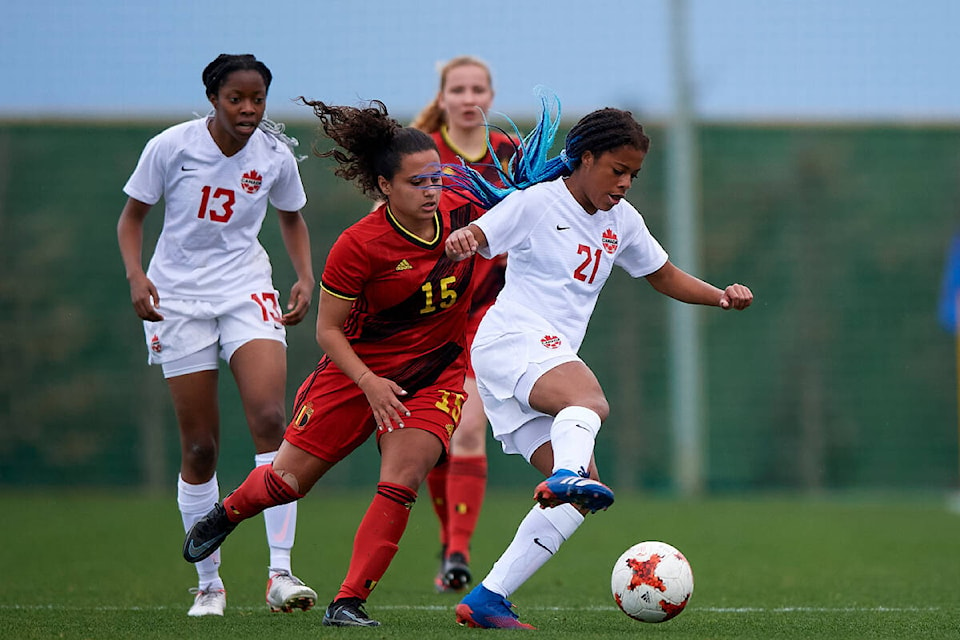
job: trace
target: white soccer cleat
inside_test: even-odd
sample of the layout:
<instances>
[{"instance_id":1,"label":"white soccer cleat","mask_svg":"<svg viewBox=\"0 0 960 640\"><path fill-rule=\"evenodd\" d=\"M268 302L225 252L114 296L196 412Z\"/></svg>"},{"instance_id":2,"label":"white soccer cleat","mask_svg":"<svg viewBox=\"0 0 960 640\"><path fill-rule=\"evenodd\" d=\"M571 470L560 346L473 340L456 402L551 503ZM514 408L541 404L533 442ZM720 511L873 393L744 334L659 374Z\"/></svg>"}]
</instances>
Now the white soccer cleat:
<instances>
[{"instance_id":1,"label":"white soccer cleat","mask_svg":"<svg viewBox=\"0 0 960 640\"><path fill-rule=\"evenodd\" d=\"M271 570L266 589L266 601L272 611L289 613L295 609L308 610L315 605L317 598L316 592L307 586L299 579L284 570Z\"/></svg>"},{"instance_id":2,"label":"white soccer cleat","mask_svg":"<svg viewBox=\"0 0 960 640\"><path fill-rule=\"evenodd\" d=\"M188 612L188 616L197 617L214 615L223 616L226 604L226 595L224 589L209 589L205 590L197 588L191 588L190 592L195 594L195 600Z\"/></svg>"}]
</instances>

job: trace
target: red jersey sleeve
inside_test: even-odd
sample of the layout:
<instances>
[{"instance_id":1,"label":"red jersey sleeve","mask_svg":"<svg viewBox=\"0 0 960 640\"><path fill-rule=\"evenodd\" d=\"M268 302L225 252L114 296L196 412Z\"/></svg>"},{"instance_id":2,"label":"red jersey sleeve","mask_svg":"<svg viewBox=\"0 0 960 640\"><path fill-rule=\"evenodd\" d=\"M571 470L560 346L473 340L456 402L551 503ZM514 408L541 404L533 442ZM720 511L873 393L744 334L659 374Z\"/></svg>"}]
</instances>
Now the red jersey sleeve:
<instances>
[{"instance_id":1,"label":"red jersey sleeve","mask_svg":"<svg viewBox=\"0 0 960 640\"><path fill-rule=\"evenodd\" d=\"M329 252L321 278L321 287L330 294L343 299L354 300L360 296L366 282L370 279L372 267L369 254L365 245L351 227L344 231L334 243Z\"/></svg>"}]
</instances>

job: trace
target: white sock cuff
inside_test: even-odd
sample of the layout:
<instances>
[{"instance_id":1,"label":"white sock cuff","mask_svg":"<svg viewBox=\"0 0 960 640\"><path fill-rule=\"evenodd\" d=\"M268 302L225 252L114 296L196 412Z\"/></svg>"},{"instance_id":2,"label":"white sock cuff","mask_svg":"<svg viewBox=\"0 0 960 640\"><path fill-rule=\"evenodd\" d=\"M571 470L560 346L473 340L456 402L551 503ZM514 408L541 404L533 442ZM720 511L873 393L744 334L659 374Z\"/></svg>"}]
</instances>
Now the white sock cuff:
<instances>
[{"instance_id":1,"label":"white sock cuff","mask_svg":"<svg viewBox=\"0 0 960 640\"><path fill-rule=\"evenodd\" d=\"M581 406L569 406L557 413L554 419L554 425L561 421L572 421L590 430L595 439L601 427L601 420L598 414L591 409Z\"/></svg>"},{"instance_id":2,"label":"white sock cuff","mask_svg":"<svg viewBox=\"0 0 960 640\"><path fill-rule=\"evenodd\" d=\"M205 513L211 509L213 505L219 501L219 487L216 472L213 477L205 483L195 485L185 482L182 477L178 475L177 492L178 505L181 512L188 513L200 512Z\"/></svg>"},{"instance_id":3,"label":"white sock cuff","mask_svg":"<svg viewBox=\"0 0 960 640\"><path fill-rule=\"evenodd\" d=\"M255 463L255 468L263 465L272 463L278 452L276 450L271 452L267 452L256 454L254 459Z\"/></svg>"},{"instance_id":4,"label":"white sock cuff","mask_svg":"<svg viewBox=\"0 0 960 640\"><path fill-rule=\"evenodd\" d=\"M565 540L569 539L579 526L584 522L585 518L579 511L570 504L563 504L552 508L542 509L535 507L540 514L550 523Z\"/></svg>"}]
</instances>

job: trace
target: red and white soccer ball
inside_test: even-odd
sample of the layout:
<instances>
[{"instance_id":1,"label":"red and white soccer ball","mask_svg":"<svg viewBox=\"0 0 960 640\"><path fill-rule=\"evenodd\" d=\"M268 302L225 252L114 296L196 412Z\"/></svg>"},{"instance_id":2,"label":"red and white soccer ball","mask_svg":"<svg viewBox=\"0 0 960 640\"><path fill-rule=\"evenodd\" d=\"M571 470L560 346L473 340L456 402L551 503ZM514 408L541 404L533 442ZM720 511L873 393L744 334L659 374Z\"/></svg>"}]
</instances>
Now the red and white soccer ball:
<instances>
[{"instance_id":1,"label":"red and white soccer ball","mask_svg":"<svg viewBox=\"0 0 960 640\"><path fill-rule=\"evenodd\" d=\"M634 545L622 554L614 566L611 579L611 587L614 600L622 611L635 620L654 623L666 621L679 615L688 603L693 591L694 583L691 567L683 554L671 545L657 541L646 541Z\"/></svg>"}]
</instances>

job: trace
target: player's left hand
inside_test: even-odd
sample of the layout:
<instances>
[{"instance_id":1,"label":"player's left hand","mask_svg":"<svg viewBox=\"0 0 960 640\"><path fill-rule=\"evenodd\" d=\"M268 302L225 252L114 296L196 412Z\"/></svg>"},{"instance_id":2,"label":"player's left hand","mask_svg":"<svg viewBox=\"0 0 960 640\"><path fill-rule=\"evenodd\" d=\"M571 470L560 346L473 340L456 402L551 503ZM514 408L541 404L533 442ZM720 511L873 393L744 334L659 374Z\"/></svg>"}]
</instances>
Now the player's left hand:
<instances>
[{"instance_id":1,"label":"player's left hand","mask_svg":"<svg viewBox=\"0 0 960 640\"><path fill-rule=\"evenodd\" d=\"M741 310L750 306L753 300L753 295L751 290L744 285L738 284L733 284L726 287L719 302L719 306L724 310L731 309Z\"/></svg>"},{"instance_id":2,"label":"player's left hand","mask_svg":"<svg viewBox=\"0 0 960 640\"><path fill-rule=\"evenodd\" d=\"M288 311L282 317L282 323L287 326L292 326L297 324L303 320L309 310L315 285L315 281L309 281L300 279L296 282L291 289L289 300L287 307Z\"/></svg>"},{"instance_id":3,"label":"player's left hand","mask_svg":"<svg viewBox=\"0 0 960 640\"><path fill-rule=\"evenodd\" d=\"M478 244L474 234L470 232L467 228L461 228L452 232L448 237L445 244L445 251L448 258L454 261L459 261L473 256L478 251Z\"/></svg>"}]
</instances>

